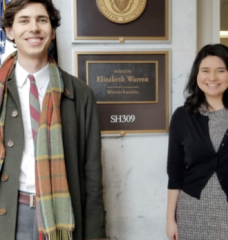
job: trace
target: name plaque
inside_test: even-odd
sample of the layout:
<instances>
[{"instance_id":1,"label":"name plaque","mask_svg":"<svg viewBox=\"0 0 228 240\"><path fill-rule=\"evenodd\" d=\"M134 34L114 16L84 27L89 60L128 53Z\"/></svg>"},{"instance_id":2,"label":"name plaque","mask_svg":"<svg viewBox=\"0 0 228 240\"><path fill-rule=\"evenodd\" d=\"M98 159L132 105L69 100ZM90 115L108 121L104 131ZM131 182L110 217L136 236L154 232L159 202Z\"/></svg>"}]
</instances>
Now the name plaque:
<instances>
[{"instance_id":1,"label":"name plaque","mask_svg":"<svg viewBox=\"0 0 228 240\"><path fill-rule=\"evenodd\" d=\"M170 49L157 49L152 51L75 51L74 56L75 76L83 80L93 91L97 102L97 107L99 115L100 127L102 135L110 136L114 136L118 135L122 136L141 133L167 133L169 130L170 95L170 53Z\"/></svg>"},{"instance_id":2,"label":"name plaque","mask_svg":"<svg viewBox=\"0 0 228 240\"><path fill-rule=\"evenodd\" d=\"M132 104L143 103L158 103L158 61L87 61L86 63L87 83L92 89L95 95L98 104L115 104L128 103Z\"/></svg>"}]
</instances>

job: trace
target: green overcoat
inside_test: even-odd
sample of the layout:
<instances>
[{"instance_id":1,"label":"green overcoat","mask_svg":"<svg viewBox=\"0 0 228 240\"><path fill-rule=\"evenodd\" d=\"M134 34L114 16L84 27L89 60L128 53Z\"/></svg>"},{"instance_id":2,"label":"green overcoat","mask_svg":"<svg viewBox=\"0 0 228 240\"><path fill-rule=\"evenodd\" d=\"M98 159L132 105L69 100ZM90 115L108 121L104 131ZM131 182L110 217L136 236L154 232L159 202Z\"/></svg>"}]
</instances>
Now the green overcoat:
<instances>
[{"instance_id":1,"label":"green overcoat","mask_svg":"<svg viewBox=\"0 0 228 240\"><path fill-rule=\"evenodd\" d=\"M75 230L73 236L73 240L95 239L105 237L105 215L103 199L102 182L102 173L100 149L101 148L99 124L95 99L91 89L83 82L60 69L61 76L64 84L64 90L61 101L61 114L65 160L68 181L72 202L75 219ZM21 109L14 71L13 71L7 83L8 93L7 110L6 114L4 144L6 149L6 158L1 172L0 191L0 240L15 240L18 198L18 192L20 168L24 143L24 133L23 129ZM6 209L6 214L1 214L1 209ZM15 118L15 110L19 113ZM7 143L11 140L11 144Z\"/></svg>"}]
</instances>

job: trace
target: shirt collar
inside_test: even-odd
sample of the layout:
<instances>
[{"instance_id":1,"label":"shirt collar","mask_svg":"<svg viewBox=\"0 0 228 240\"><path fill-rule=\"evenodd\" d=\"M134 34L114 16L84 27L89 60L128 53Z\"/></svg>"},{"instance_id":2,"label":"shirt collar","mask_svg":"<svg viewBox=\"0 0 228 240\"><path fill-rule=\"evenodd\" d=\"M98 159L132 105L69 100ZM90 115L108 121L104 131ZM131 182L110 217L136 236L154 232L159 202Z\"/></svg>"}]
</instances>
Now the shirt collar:
<instances>
[{"instance_id":1,"label":"shirt collar","mask_svg":"<svg viewBox=\"0 0 228 240\"><path fill-rule=\"evenodd\" d=\"M37 72L33 74L37 87L41 92L42 90L42 89L49 80L49 63L47 63L47 65L43 68ZM15 72L16 74L16 78L18 87L23 87L29 74L19 63L17 60Z\"/></svg>"}]
</instances>

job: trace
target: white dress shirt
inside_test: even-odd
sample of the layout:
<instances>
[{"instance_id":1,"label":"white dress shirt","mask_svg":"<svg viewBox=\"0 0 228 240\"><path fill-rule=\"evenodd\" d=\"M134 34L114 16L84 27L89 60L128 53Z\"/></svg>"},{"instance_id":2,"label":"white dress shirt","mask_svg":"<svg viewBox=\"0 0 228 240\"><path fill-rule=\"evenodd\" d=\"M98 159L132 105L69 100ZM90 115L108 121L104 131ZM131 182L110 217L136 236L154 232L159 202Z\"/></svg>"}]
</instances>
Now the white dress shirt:
<instances>
[{"instance_id":1,"label":"white dress shirt","mask_svg":"<svg viewBox=\"0 0 228 240\"><path fill-rule=\"evenodd\" d=\"M19 180L19 190L26 192L32 193L36 193L35 186L35 168L34 147L32 133L30 117L29 98L30 86L30 82L28 78L29 73L24 69L20 65L17 60L16 66L15 73L20 102L22 114L22 118L24 131L24 148L22 158L21 168ZM33 75L35 79L36 84L38 91L40 106L42 110L42 104L46 91L49 81L49 68L47 64L44 68L34 74Z\"/></svg>"}]
</instances>

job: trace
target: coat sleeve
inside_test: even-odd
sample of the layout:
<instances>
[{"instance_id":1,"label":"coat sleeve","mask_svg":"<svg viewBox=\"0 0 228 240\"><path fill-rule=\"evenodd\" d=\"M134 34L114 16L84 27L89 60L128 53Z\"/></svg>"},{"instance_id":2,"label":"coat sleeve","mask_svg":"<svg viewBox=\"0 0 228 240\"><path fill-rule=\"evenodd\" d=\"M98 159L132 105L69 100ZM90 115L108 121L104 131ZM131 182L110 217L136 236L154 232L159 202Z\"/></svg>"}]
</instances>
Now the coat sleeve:
<instances>
[{"instance_id":1,"label":"coat sleeve","mask_svg":"<svg viewBox=\"0 0 228 240\"><path fill-rule=\"evenodd\" d=\"M95 98L92 90L89 91L86 107L86 126L85 133L86 131L85 148L85 189L86 193L85 216L85 224L84 222L85 230L85 239L96 239L105 238L105 215L103 198L102 177L101 154L101 140L99 124L97 108Z\"/></svg>"},{"instance_id":2,"label":"coat sleeve","mask_svg":"<svg viewBox=\"0 0 228 240\"><path fill-rule=\"evenodd\" d=\"M183 178L185 169L184 158L184 149L180 131L181 121L181 114L183 113L183 109L178 108L174 113L172 117L170 125L169 138L168 152L167 171L169 179L168 184L168 189L181 189L182 187Z\"/></svg>"}]
</instances>

